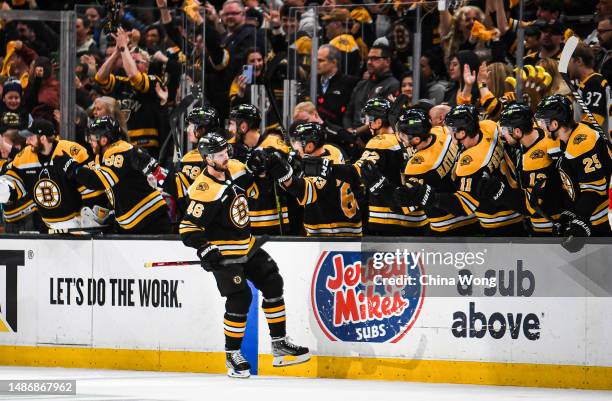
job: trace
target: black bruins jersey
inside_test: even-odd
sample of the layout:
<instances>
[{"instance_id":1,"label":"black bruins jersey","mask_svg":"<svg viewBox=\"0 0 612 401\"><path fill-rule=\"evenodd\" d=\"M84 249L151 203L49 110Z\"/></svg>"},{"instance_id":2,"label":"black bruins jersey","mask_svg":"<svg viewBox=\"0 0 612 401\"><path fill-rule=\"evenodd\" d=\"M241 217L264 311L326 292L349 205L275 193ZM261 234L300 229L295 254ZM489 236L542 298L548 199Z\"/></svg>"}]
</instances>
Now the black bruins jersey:
<instances>
[{"instance_id":1,"label":"black bruins jersey","mask_svg":"<svg viewBox=\"0 0 612 401\"><path fill-rule=\"evenodd\" d=\"M36 205L29 195L23 197L14 201L2 205L3 220L7 223L15 223L27 217L36 212ZM7 169L10 164L8 160L2 159L0 162L0 175L4 175L7 171Z\"/></svg>"},{"instance_id":2,"label":"black bruins jersey","mask_svg":"<svg viewBox=\"0 0 612 401\"><path fill-rule=\"evenodd\" d=\"M563 197L559 173L555 163L560 151L560 141L551 139L542 130L538 129L538 138L530 147L521 147L521 156L519 170L521 187L525 196L525 207L532 229L536 233L552 233L552 222L542 215L541 211L553 219L557 219L562 211ZM538 200L531 196L535 187L538 194Z\"/></svg>"},{"instance_id":3,"label":"black bruins jersey","mask_svg":"<svg viewBox=\"0 0 612 401\"><path fill-rule=\"evenodd\" d=\"M277 187L275 193L275 181L267 177L257 177L247 189L252 233L256 235L269 234L280 234L280 223L278 207L280 207L283 219L282 223L284 227L288 227L289 221L288 209L284 192ZM280 135L270 133L263 137L256 149L274 148L286 155L291 151Z\"/></svg>"},{"instance_id":4,"label":"black bruins jersey","mask_svg":"<svg viewBox=\"0 0 612 401\"><path fill-rule=\"evenodd\" d=\"M362 236L362 216L351 184L337 179L331 179L327 180L319 177L310 177L300 178L293 176L292 183L286 190L295 197L300 205L304 206L304 226L307 236ZM332 145L327 144L323 146L325 152L319 157L330 160L334 164L345 164L345 158L340 149Z\"/></svg>"},{"instance_id":5,"label":"black bruins jersey","mask_svg":"<svg viewBox=\"0 0 612 401\"><path fill-rule=\"evenodd\" d=\"M458 146L453 142L452 137L441 130L436 130L437 134L433 134L433 140L429 146L416 152L409 160L404 171L404 181L416 181L430 185L433 189L439 192L454 192L451 175L458 152ZM432 206L425 211L428 217L430 230L437 233L450 234L459 228L471 225L477 225L478 221L475 214L457 215Z\"/></svg>"},{"instance_id":6,"label":"black bruins jersey","mask_svg":"<svg viewBox=\"0 0 612 401\"><path fill-rule=\"evenodd\" d=\"M610 153L608 147L595 131L586 125L581 123L571 132L562 157L560 161L560 173L562 184L571 201L571 208L576 213L588 219L596 232L610 233L610 228L607 223L607 206L609 201L606 191L609 184L611 169Z\"/></svg>"},{"instance_id":7,"label":"black bruins jersey","mask_svg":"<svg viewBox=\"0 0 612 401\"><path fill-rule=\"evenodd\" d=\"M172 179L166 179L163 187L165 191L177 201L177 207L183 217L187 205L186 202L188 189L198 175L202 172L204 163L202 157L197 149L193 149L184 155L179 162L177 166L177 170Z\"/></svg>"},{"instance_id":8,"label":"black bruins jersey","mask_svg":"<svg viewBox=\"0 0 612 401\"><path fill-rule=\"evenodd\" d=\"M606 95L606 88L608 84L607 80L600 74L595 72L585 78L578 86L578 90L586 106L593 115L595 119L600 126L604 127L608 115ZM589 122L588 117L584 113L582 120L584 122Z\"/></svg>"},{"instance_id":9,"label":"black bruins jersey","mask_svg":"<svg viewBox=\"0 0 612 401\"><path fill-rule=\"evenodd\" d=\"M161 126L161 109L158 96L155 91L155 85L162 82L157 76L141 73L131 81L128 77L111 74L105 82L96 75L96 81L101 87L103 94L115 97L120 103L121 111L125 114L128 128L128 137L131 144L147 149L154 157L160 146L160 133L157 128Z\"/></svg>"},{"instance_id":10,"label":"black bruins jersey","mask_svg":"<svg viewBox=\"0 0 612 401\"><path fill-rule=\"evenodd\" d=\"M248 200L245 189L252 185L253 177L246 171L245 164L230 158L225 181L220 181L204 172L198 176L188 190L188 205L185 218L181 221L179 231L183 241L186 245L197 249L208 243L216 245L223 256L242 256L247 254L253 245L255 239L251 234Z\"/></svg>"},{"instance_id":11,"label":"black bruins jersey","mask_svg":"<svg viewBox=\"0 0 612 401\"><path fill-rule=\"evenodd\" d=\"M46 224L64 222L79 216L84 199L98 197L102 192L87 189L72 179L68 179L62 168L52 163L54 158L63 154L64 152L81 164L87 163L89 159L86 149L82 146L74 142L63 140L54 142L51 155L46 156L35 153L30 145L18 153L8 167L5 176L13 183L14 189L11 194L11 202L18 202L22 199L33 200L41 217Z\"/></svg>"},{"instance_id":12,"label":"black bruins jersey","mask_svg":"<svg viewBox=\"0 0 612 401\"><path fill-rule=\"evenodd\" d=\"M419 209L412 211L405 210L401 213L395 208L391 199L384 194L374 195L370 193L368 197L369 204L368 227L367 232L378 235L407 235L410 229L419 229L428 225L428 221L424 211ZM355 163L358 168L364 160L370 160L389 181L393 187L401 186L401 174L404 168L405 160L405 153L393 132L376 135L367 143L366 148L360 159Z\"/></svg>"},{"instance_id":13,"label":"black bruins jersey","mask_svg":"<svg viewBox=\"0 0 612 401\"><path fill-rule=\"evenodd\" d=\"M479 122L482 138L478 144L461 152L455 165L452 176L455 189L454 196L448 198L448 203L444 205L447 210L457 214L469 215L474 213L478 219L482 228L488 233L504 232L504 229L516 224L521 225L523 217L521 213L509 209L505 206L497 203L490 199L479 199L477 190L485 172L498 178L512 188L513 187L503 170L508 168L503 147L499 137L496 123L489 120Z\"/></svg>"},{"instance_id":14,"label":"black bruins jersey","mask_svg":"<svg viewBox=\"0 0 612 401\"><path fill-rule=\"evenodd\" d=\"M78 169L77 179L86 187L97 190L103 190L115 212L115 219L122 230L136 232L147 225L151 220L167 213L166 203L160 192L151 187L143 173L134 168L137 148L126 142L122 140L110 144L102 156L96 156L95 165L90 164L87 168Z\"/></svg>"}]
</instances>

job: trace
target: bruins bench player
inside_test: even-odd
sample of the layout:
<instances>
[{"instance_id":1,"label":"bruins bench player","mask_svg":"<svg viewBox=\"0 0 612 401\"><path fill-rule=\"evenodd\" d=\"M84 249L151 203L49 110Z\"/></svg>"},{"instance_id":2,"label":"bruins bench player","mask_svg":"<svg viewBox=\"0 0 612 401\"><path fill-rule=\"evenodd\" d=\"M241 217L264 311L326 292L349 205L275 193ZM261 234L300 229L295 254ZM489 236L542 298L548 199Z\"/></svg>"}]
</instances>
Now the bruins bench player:
<instances>
[{"instance_id":1,"label":"bruins bench player","mask_svg":"<svg viewBox=\"0 0 612 401\"><path fill-rule=\"evenodd\" d=\"M413 108L405 111L398 119L396 126L396 134L405 147L414 151L404 170L404 182L409 183L429 184L436 192L453 192L454 188L451 176L458 150L458 146L454 143L451 136L440 130L435 133L431 131L432 126L428 115L422 110ZM432 205L424 210L429 220L429 228L431 233L437 235L472 235L479 232L478 220L474 214L457 215ZM403 197L407 190L403 185L394 191L394 197L400 206L409 203L410 199Z\"/></svg>"},{"instance_id":2,"label":"bruins bench player","mask_svg":"<svg viewBox=\"0 0 612 401\"><path fill-rule=\"evenodd\" d=\"M229 377L250 377L250 366L241 353L240 348L246 330L247 315L252 298L251 291L246 281L250 280L263 295L262 307L267 319L272 340L273 366L282 366L305 362L310 359L309 349L291 343L286 336L286 316L283 295L283 280L276 264L264 250L258 249L246 263L236 263L223 266L219 264L222 259L247 255L255 242L251 235L248 203L246 191L254 180L240 161L229 159L227 141L219 134L210 134L199 140L198 149L207 166L190 187L188 193L188 208L179 230L184 244L196 249L203 268L213 273L221 296L226 297L224 320L226 362ZM291 356L294 360L285 360L284 356Z\"/></svg>"},{"instance_id":3,"label":"bruins bench player","mask_svg":"<svg viewBox=\"0 0 612 401\"><path fill-rule=\"evenodd\" d=\"M409 200L411 205L428 208L435 206L457 216L476 215L485 234L491 236L519 236L524 233L522 223L523 216L520 210L520 197L516 196L502 171L504 156L503 146L500 140L496 124L489 120L479 121L476 109L470 105L457 105L446 116L445 123L464 150L460 153L452 173L454 192L438 192L426 183L422 185L414 184L406 188L403 195L404 199Z\"/></svg>"},{"instance_id":4,"label":"bruins bench player","mask_svg":"<svg viewBox=\"0 0 612 401\"><path fill-rule=\"evenodd\" d=\"M86 198L98 196L101 192L90 191L80 185L71 177L67 176L63 170L62 158L65 153L70 154L75 165L83 165L91 160L85 148L74 142L58 139L58 134L51 122L43 119L35 119L28 129L20 132L26 139L27 146L15 156L14 160L10 163L0 181L0 203L15 202L29 197L36 203L36 208L46 226L52 229L66 229L98 226L99 222L81 215L82 208Z\"/></svg>"},{"instance_id":5,"label":"bruins bench player","mask_svg":"<svg viewBox=\"0 0 612 401\"><path fill-rule=\"evenodd\" d=\"M359 190L359 181L352 183L332 178L327 180L320 177L306 177L302 178L295 175L282 174L288 179L280 183L289 193L297 199L299 204L304 206L304 228L308 236L361 236L362 230L361 212L354 193L355 189ZM324 129L320 124L303 121L297 121L291 128L291 139L293 148L297 150L301 158L317 157L325 159L335 165L342 165L346 162L342 151L333 145L324 143L325 137ZM273 152L270 156L272 166L270 170L281 169L287 173L292 170L288 162L283 155L278 152Z\"/></svg>"},{"instance_id":6,"label":"bruins bench player","mask_svg":"<svg viewBox=\"0 0 612 401\"><path fill-rule=\"evenodd\" d=\"M606 209L608 204L608 198L606 193L609 183L611 168L610 154L608 144L592 129L584 123L575 123L573 116L573 108L569 99L560 95L553 95L542 100L536 110L535 117L539 126L551 135L553 139L559 139L564 152L559 162L559 171L562 184L569 198L559 221L562 226L562 234L566 236L581 237L586 237L594 235L603 236L610 235L610 228L607 223Z\"/></svg>"},{"instance_id":7,"label":"bruins bench player","mask_svg":"<svg viewBox=\"0 0 612 401\"><path fill-rule=\"evenodd\" d=\"M63 160L63 167L69 177L74 176L78 182L90 189L99 190L104 190L115 212L115 218L121 233L140 234L162 234L170 232L170 224L167 205L160 192L152 188L147 181L147 177L150 173L158 179L163 176L162 170L155 160L144 151L123 140L121 129L118 123L110 117L102 117L93 121L89 128L89 141L96 155L96 162L94 166L79 166L65 153Z\"/></svg>"},{"instance_id":8,"label":"bruins bench player","mask_svg":"<svg viewBox=\"0 0 612 401\"><path fill-rule=\"evenodd\" d=\"M281 152L286 155L291 151L280 135L274 131L267 132L264 136L260 133L261 113L253 104L241 104L230 109L229 122L229 132L235 132L235 136L232 140L233 158L246 164L251 157L260 159L264 158L263 150L271 148ZM275 183L266 176L257 178L248 189L250 215L252 232L256 235L268 234L272 235L285 234L289 224L289 216L287 202L284 192L279 192ZM282 216L282 223L279 217Z\"/></svg>"},{"instance_id":9,"label":"bruins bench player","mask_svg":"<svg viewBox=\"0 0 612 401\"><path fill-rule=\"evenodd\" d=\"M188 189L195 179L201 173L203 166L203 160L197 148L197 144L200 138L210 133L216 133L219 129L220 125L217 111L213 108L209 106L195 107L187 116L186 122L192 125L193 131L193 139L189 139L196 147L185 154L178 163L173 179L169 179L164 182L164 191L177 200L177 207L180 217L184 215L186 207L186 198Z\"/></svg>"},{"instance_id":10,"label":"bruins bench player","mask_svg":"<svg viewBox=\"0 0 612 401\"><path fill-rule=\"evenodd\" d=\"M500 116L499 125L502 136L510 139L506 142L514 142L516 147L520 148L520 158L517 164L517 170L519 185L523 191L524 205L527 216L531 224L531 232L536 235L552 235L554 222L559 218L562 211L563 197L559 172L556 166L556 160L560 152L560 140L549 138L541 128L534 128L534 116L530 107L524 104L516 103L510 105L503 110Z\"/></svg>"}]
</instances>

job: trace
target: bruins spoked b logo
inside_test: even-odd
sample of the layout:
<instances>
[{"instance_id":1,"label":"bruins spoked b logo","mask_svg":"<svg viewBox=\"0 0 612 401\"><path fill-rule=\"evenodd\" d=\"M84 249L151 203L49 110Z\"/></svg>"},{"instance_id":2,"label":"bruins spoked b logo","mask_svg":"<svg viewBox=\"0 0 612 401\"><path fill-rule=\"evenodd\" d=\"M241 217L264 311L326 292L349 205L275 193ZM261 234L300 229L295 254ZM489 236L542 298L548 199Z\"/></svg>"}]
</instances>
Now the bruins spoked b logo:
<instances>
[{"instance_id":1,"label":"bruins spoked b logo","mask_svg":"<svg viewBox=\"0 0 612 401\"><path fill-rule=\"evenodd\" d=\"M37 204L41 205L45 208L50 209L56 208L61 202L61 193L59 188L57 184L52 180L47 178L43 178L36 183L34 187L34 196Z\"/></svg>"},{"instance_id":2,"label":"bruins spoked b logo","mask_svg":"<svg viewBox=\"0 0 612 401\"><path fill-rule=\"evenodd\" d=\"M249 222L249 212L247 199L244 195L240 194L234 199L230 208L230 219L237 227L242 228L246 226Z\"/></svg>"}]
</instances>

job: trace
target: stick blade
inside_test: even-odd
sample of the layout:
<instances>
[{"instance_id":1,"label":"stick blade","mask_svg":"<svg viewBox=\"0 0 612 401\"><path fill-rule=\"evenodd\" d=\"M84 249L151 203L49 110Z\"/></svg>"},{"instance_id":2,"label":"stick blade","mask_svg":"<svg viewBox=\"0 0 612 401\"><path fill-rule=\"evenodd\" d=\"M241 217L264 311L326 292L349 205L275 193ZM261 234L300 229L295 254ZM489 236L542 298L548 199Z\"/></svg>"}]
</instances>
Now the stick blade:
<instances>
[{"instance_id":1,"label":"stick blade","mask_svg":"<svg viewBox=\"0 0 612 401\"><path fill-rule=\"evenodd\" d=\"M572 35L566 42L562 51L559 62L558 69L560 73L567 74L568 65L571 58L579 42L578 37Z\"/></svg>"}]
</instances>

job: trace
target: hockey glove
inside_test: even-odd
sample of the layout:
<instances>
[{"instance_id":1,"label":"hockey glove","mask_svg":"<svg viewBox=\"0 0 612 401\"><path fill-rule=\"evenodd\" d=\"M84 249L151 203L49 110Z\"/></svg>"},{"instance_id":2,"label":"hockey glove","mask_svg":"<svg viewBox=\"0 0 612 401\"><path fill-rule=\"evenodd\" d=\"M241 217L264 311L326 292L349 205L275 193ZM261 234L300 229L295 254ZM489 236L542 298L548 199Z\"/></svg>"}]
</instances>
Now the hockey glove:
<instances>
[{"instance_id":1,"label":"hockey glove","mask_svg":"<svg viewBox=\"0 0 612 401\"><path fill-rule=\"evenodd\" d=\"M370 160L365 160L361 166L361 175L364 180L369 192L375 195L379 195L385 187L390 185L389 181L385 178L375 165Z\"/></svg>"},{"instance_id":2,"label":"hockey glove","mask_svg":"<svg viewBox=\"0 0 612 401\"><path fill-rule=\"evenodd\" d=\"M70 180L75 176L78 166L78 162L72 158L64 151L61 155L55 156L53 160L53 164L58 166L66 175Z\"/></svg>"},{"instance_id":3,"label":"hockey glove","mask_svg":"<svg viewBox=\"0 0 612 401\"><path fill-rule=\"evenodd\" d=\"M553 225L553 234L556 236L565 236L566 232L569 228L570 222L578 216L574 213L566 210L562 212L558 220Z\"/></svg>"},{"instance_id":4,"label":"hockey glove","mask_svg":"<svg viewBox=\"0 0 612 401\"><path fill-rule=\"evenodd\" d=\"M302 167L304 174L304 176L319 177L326 179L329 179L332 171L332 164L331 160L323 158L317 157L304 157L302 160Z\"/></svg>"},{"instance_id":5,"label":"hockey glove","mask_svg":"<svg viewBox=\"0 0 612 401\"><path fill-rule=\"evenodd\" d=\"M267 160L265 151L259 149L255 149L249 156L246 162L247 171L253 175L259 175L265 173Z\"/></svg>"},{"instance_id":6,"label":"hockey glove","mask_svg":"<svg viewBox=\"0 0 612 401\"><path fill-rule=\"evenodd\" d=\"M196 252L200 260L200 263L203 269L207 271L211 271L215 270L218 266L218 262L221 260L222 256L219 250L215 245L207 243Z\"/></svg>"},{"instance_id":7,"label":"hockey glove","mask_svg":"<svg viewBox=\"0 0 612 401\"><path fill-rule=\"evenodd\" d=\"M283 155L279 151L275 151L269 154L267 170L269 175L280 183L282 183L290 179L293 173L293 169Z\"/></svg>"},{"instance_id":8,"label":"hockey glove","mask_svg":"<svg viewBox=\"0 0 612 401\"><path fill-rule=\"evenodd\" d=\"M560 245L571 253L575 253L581 250L584 246L587 237L591 236L591 227L589 221L579 216L577 216L570 221L565 231L565 234L568 238Z\"/></svg>"},{"instance_id":9,"label":"hockey glove","mask_svg":"<svg viewBox=\"0 0 612 401\"><path fill-rule=\"evenodd\" d=\"M412 183L412 184L395 188L393 195L395 201L400 207L413 206L417 206L423 208L427 208L435 205L435 192L432 187L426 184L416 184Z\"/></svg>"}]
</instances>

